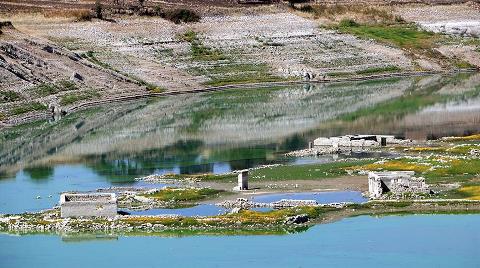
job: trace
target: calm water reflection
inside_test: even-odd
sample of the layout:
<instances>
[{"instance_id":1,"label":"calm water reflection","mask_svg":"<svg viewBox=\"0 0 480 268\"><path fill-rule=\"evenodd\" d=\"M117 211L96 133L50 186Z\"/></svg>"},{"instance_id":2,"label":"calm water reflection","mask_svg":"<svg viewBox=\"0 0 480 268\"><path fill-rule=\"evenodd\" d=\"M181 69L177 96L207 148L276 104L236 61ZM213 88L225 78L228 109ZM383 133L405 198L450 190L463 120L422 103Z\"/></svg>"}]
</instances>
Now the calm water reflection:
<instances>
[{"instance_id":1,"label":"calm water reflection","mask_svg":"<svg viewBox=\"0 0 480 268\"><path fill-rule=\"evenodd\" d=\"M361 133L393 134L404 137L425 139L448 135L462 135L480 132L480 74L460 74L446 77L437 76L404 78L354 83L345 83L252 90L240 90L152 99L99 107L68 115L58 122L38 122L0 131L0 178L0 213L44 208L56 202L56 193L67 190L87 190L114 185L134 185L133 178L153 174L175 173L190 174L211 172L218 173L276 163L299 164L334 161L335 155L318 158L283 158L283 152L307 147L308 142L319 136Z\"/></svg>"}]
</instances>

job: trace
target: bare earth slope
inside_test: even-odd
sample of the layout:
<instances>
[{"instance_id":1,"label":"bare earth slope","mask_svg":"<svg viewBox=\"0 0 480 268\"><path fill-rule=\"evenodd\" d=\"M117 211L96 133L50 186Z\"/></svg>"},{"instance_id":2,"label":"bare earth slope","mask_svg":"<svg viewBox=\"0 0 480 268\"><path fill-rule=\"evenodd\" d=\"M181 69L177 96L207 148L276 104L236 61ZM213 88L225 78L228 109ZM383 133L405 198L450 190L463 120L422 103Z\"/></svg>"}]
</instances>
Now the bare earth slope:
<instances>
[{"instance_id":1,"label":"bare earth slope","mask_svg":"<svg viewBox=\"0 0 480 268\"><path fill-rule=\"evenodd\" d=\"M131 94L137 92L144 92L146 88L136 81L122 75L97 66L82 58L77 54L55 45L42 39L34 38L13 29L3 29L0 41L0 87L3 98L0 102L0 111L4 117L34 113L45 109L49 104L60 105L66 105L75 100L82 101L107 97L114 95ZM23 111L17 107L24 107Z\"/></svg>"},{"instance_id":2,"label":"bare earth slope","mask_svg":"<svg viewBox=\"0 0 480 268\"><path fill-rule=\"evenodd\" d=\"M0 122L18 123L18 119L44 111L52 104L63 110L96 100L129 95L202 89L216 86L262 82L288 81L305 79L320 80L348 75L396 72L412 72L420 69L441 71L441 67L428 59L415 59L408 50L322 28L319 22L281 8L275 9L268 12L247 12L225 15L214 14L206 15L198 23L176 24L158 17L116 16L113 21L95 20L77 23L67 19L52 19L31 15L14 21L15 29L6 28L0 36ZM437 49L441 54L479 66L479 54L475 45L446 45ZM417 21L410 10L403 7L397 11L411 21Z\"/></svg>"}]
</instances>

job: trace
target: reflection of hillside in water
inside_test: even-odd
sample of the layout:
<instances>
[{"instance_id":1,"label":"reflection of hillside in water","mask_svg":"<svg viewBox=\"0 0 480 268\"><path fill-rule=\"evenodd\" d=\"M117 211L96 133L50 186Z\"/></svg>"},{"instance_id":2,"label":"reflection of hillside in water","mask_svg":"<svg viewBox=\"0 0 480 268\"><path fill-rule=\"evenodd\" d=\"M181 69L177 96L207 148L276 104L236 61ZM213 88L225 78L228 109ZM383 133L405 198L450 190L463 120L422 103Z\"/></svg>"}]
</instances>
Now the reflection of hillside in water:
<instances>
[{"instance_id":1,"label":"reflection of hillside in water","mask_svg":"<svg viewBox=\"0 0 480 268\"><path fill-rule=\"evenodd\" d=\"M394 82L380 82L368 84L322 85L273 90L253 90L217 93L194 96L179 96L154 103L120 118L95 130L95 136L87 136L80 142L71 144L63 153L88 154L96 154L110 151L129 152L145 149L160 148L173 144L180 140L200 140L206 145L249 146L280 140L298 133L304 132L324 121L332 119L344 113L352 112L360 108L370 106L400 96L413 82L407 79Z\"/></svg>"},{"instance_id":2,"label":"reflection of hillside in water","mask_svg":"<svg viewBox=\"0 0 480 268\"><path fill-rule=\"evenodd\" d=\"M413 107L407 114L398 114L394 112L385 114L373 114L368 116L364 116L353 121L335 120L322 125L308 135L323 135L327 136L351 133L372 133L393 134L406 137L412 139L433 139L445 136L458 136L467 135L480 132L480 74L475 74L471 75L459 74L464 79L451 79L448 83L438 86L439 81L438 76L432 88L432 80L427 80L431 91L429 94L421 95L417 96L416 99L427 99L432 96L436 96L435 103L424 106ZM414 94L427 89L424 87L415 87Z\"/></svg>"},{"instance_id":3,"label":"reflection of hillside in water","mask_svg":"<svg viewBox=\"0 0 480 268\"><path fill-rule=\"evenodd\" d=\"M469 131L476 124L478 129L478 98L471 98L472 91L478 84L479 75L462 75L461 79L457 77L443 78L439 76L409 78L379 81L305 86L295 86L287 88L231 91L170 97L102 107L70 115L56 123L23 128L14 135L7 134L8 140L0 145L0 165L4 169L16 169L26 163L30 165L40 165L56 163L90 163L99 174L137 174L140 169L148 173L161 169L182 173L208 172L222 167L214 166L214 162L228 161L233 169L252 166L258 163L267 163L275 158L274 153L299 148L306 145L306 141L321 135L336 135L350 133L381 133L403 135L417 131L428 133L436 133L426 129L455 123L462 125L456 130ZM386 103L399 104L405 96L413 105L404 111L395 110L387 111L377 109ZM349 120L338 120L357 113L361 115ZM462 101L466 95L470 101Z\"/></svg>"}]
</instances>

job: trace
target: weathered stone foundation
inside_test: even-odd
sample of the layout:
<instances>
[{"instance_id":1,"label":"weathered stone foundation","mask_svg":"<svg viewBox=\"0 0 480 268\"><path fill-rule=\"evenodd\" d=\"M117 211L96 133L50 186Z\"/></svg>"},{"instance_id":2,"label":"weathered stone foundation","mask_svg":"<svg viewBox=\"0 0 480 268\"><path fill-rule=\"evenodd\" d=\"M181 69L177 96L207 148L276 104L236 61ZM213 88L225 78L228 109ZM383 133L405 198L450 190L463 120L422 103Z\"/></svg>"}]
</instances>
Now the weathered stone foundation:
<instances>
[{"instance_id":1,"label":"weathered stone foundation","mask_svg":"<svg viewBox=\"0 0 480 268\"><path fill-rule=\"evenodd\" d=\"M117 214L117 200L115 194L111 193L87 194L71 194L65 193L60 196L61 218L80 217L115 217Z\"/></svg>"}]
</instances>

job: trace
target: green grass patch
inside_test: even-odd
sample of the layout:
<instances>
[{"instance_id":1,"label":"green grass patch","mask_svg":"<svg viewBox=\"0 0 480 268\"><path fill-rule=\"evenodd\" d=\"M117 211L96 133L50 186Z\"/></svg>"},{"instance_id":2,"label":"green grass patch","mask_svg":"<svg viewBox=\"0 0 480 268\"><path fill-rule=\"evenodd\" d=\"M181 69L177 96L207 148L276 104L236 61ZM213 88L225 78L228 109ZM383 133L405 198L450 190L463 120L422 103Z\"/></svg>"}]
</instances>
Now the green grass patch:
<instances>
[{"instance_id":1,"label":"green grass patch","mask_svg":"<svg viewBox=\"0 0 480 268\"><path fill-rule=\"evenodd\" d=\"M454 189L444 193L444 197L442 198L448 198L455 199L453 198L461 199L480 200L480 184L476 183L467 183L456 189Z\"/></svg>"},{"instance_id":2,"label":"green grass patch","mask_svg":"<svg viewBox=\"0 0 480 268\"><path fill-rule=\"evenodd\" d=\"M197 201L218 196L220 193L224 193L224 191L215 189L205 188L198 189L196 188L190 188L186 189L180 188L166 188L152 194L147 194L143 196L147 197L162 201L176 201L178 202Z\"/></svg>"},{"instance_id":3,"label":"green grass patch","mask_svg":"<svg viewBox=\"0 0 480 268\"><path fill-rule=\"evenodd\" d=\"M340 177L349 175L346 170L353 166L369 164L373 162L373 160L353 160L355 161L336 162L321 164L295 165L276 166L257 169L250 172L250 180L263 180L267 181L274 180L301 180L318 179Z\"/></svg>"},{"instance_id":4,"label":"green grass patch","mask_svg":"<svg viewBox=\"0 0 480 268\"><path fill-rule=\"evenodd\" d=\"M420 30L414 25L410 24L380 25L361 25L354 23L348 20L342 22L335 28L340 31L356 35L363 38L372 39L407 49L430 49L433 47L434 43L440 36L431 32Z\"/></svg>"},{"instance_id":5,"label":"green grass patch","mask_svg":"<svg viewBox=\"0 0 480 268\"><path fill-rule=\"evenodd\" d=\"M368 75L380 73L393 72L397 72L402 70L399 67L395 66L386 66L384 67L378 67L370 68L363 70L362 70L355 72L360 75Z\"/></svg>"},{"instance_id":6,"label":"green grass patch","mask_svg":"<svg viewBox=\"0 0 480 268\"><path fill-rule=\"evenodd\" d=\"M331 72L326 74L330 77L346 77L354 75L356 73L348 72Z\"/></svg>"},{"instance_id":7,"label":"green grass patch","mask_svg":"<svg viewBox=\"0 0 480 268\"><path fill-rule=\"evenodd\" d=\"M191 49L191 54L192 60L197 61L214 61L225 60L226 56L222 52L222 51L217 49L213 49L204 45L200 39L197 33L189 29L178 38L183 41L190 43Z\"/></svg>"},{"instance_id":8,"label":"green grass patch","mask_svg":"<svg viewBox=\"0 0 480 268\"><path fill-rule=\"evenodd\" d=\"M400 23L394 24L368 24L363 25L355 23L350 20L346 20L341 22L333 28L341 32L355 35L364 39L372 39L382 43L401 48L411 53L424 55L437 58L444 58L443 55L434 49L438 43L446 39L443 35L430 32L419 29L413 24Z\"/></svg>"},{"instance_id":9,"label":"green grass patch","mask_svg":"<svg viewBox=\"0 0 480 268\"><path fill-rule=\"evenodd\" d=\"M63 95L60 100L60 104L63 105L69 105L74 103L77 102L85 100L90 100L94 98L100 97L99 93L92 90L88 90L90 91L86 91L77 93L71 93Z\"/></svg>"},{"instance_id":10,"label":"green grass patch","mask_svg":"<svg viewBox=\"0 0 480 268\"><path fill-rule=\"evenodd\" d=\"M20 94L14 91L10 90L4 90L0 91L0 103L5 103L17 101L22 100L23 98Z\"/></svg>"},{"instance_id":11,"label":"green grass patch","mask_svg":"<svg viewBox=\"0 0 480 268\"><path fill-rule=\"evenodd\" d=\"M165 176L165 178L170 179L180 180L187 179L192 179L204 181L216 181L231 182L235 181L237 177L236 174L196 174L192 175L178 174L169 174Z\"/></svg>"},{"instance_id":12,"label":"green grass patch","mask_svg":"<svg viewBox=\"0 0 480 268\"><path fill-rule=\"evenodd\" d=\"M268 65L263 63L256 64L244 63L239 64L231 63L225 63L227 64L216 65L208 67L198 68L194 70L198 74L207 76L210 80L205 84L212 86L220 86L232 84L246 84L251 83L274 82L291 80L286 78L276 76L271 74L271 71Z\"/></svg>"},{"instance_id":13,"label":"green grass patch","mask_svg":"<svg viewBox=\"0 0 480 268\"><path fill-rule=\"evenodd\" d=\"M480 159L474 158L458 158L454 156L426 156L428 157L412 158L401 158L389 160L352 167L353 170L386 171L415 171L416 175L425 177L428 183L445 182L451 183L456 182L466 182L480 175Z\"/></svg>"},{"instance_id":14,"label":"green grass patch","mask_svg":"<svg viewBox=\"0 0 480 268\"><path fill-rule=\"evenodd\" d=\"M26 103L21 105L21 106L13 108L11 113L13 114L11 115L18 115L34 111L40 111L47 110L47 106L38 102L29 102L31 103Z\"/></svg>"},{"instance_id":15,"label":"green grass patch","mask_svg":"<svg viewBox=\"0 0 480 268\"><path fill-rule=\"evenodd\" d=\"M193 67L190 71L197 75L202 75L208 77L209 81L205 85L214 86L220 86L232 84L240 84L257 83L281 81L290 80L288 79L273 75L268 65L263 63L256 64L248 63L236 63L219 49L215 49L205 46L196 32L189 30L178 37L181 40L190 43L191 49L190 53L192 61L201 61L208 62L209 66Z\"/></svg>"},{"instance_id":16,"label":"green grass patch","mask_svg":"<svg viewBox=\"0 0 480 268\"><path fill-rule=\"evenodd\" d=\"M154 84L148 82L134 75L120 71L109 64L104 62L100 60L96 57L96 52L92 51L87 51L86 53L82 54L82 57L97 65L106 69L108 69L125 76L137 82L141 85L146 87L146 89L154 93L159 93L164 91L165 89Z\"/></svg>"},{"instance_id":17,"label":"green grass patch","mask_svg":"<svg viewBox=\"0 0 480 268\"><path fill-rule=\"evenodd\" d=\"M43 97L56 94L63 91L68 91L77 90L78 88L74 82L67 80L60 80L53 83L44 83L37 85L30 89L34 94L40 97Z\"/></svg>"}]
</instances>

